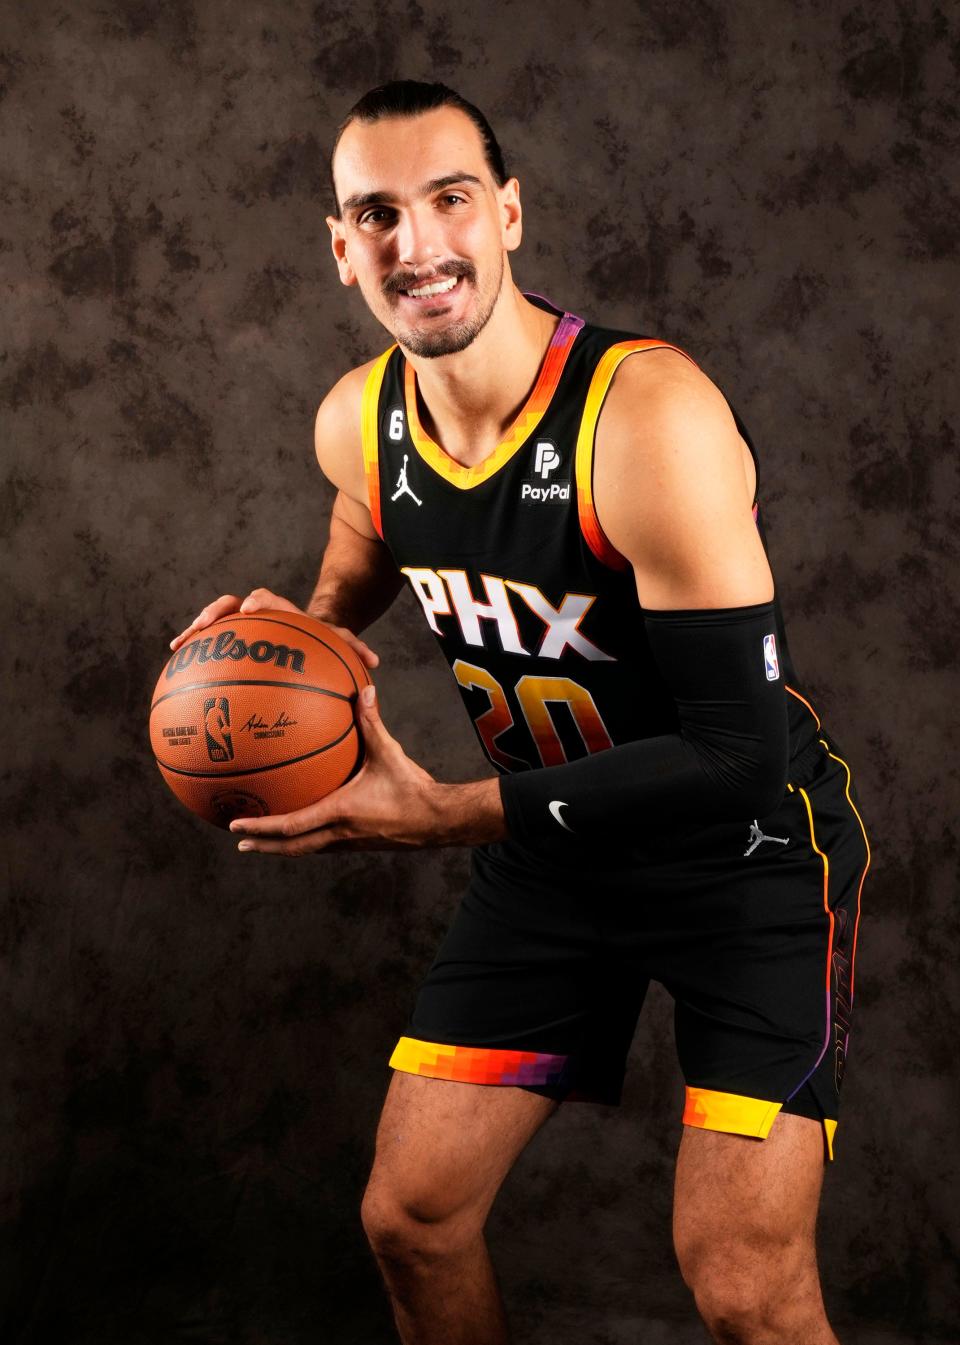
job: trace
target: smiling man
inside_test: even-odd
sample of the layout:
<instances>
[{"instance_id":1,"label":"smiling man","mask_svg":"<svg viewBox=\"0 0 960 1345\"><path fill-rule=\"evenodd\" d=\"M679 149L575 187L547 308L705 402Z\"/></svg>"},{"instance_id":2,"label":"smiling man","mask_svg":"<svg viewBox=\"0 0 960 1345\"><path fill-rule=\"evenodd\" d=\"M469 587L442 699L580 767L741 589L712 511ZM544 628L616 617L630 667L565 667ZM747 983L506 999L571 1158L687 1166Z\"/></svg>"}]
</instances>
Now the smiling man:
<instances>
[{"instance_id":1,"label":"smiling man","mask_svg":"<svg viewBox=\"0 0 960 1345\"><path fill-rule=\"evenodd\" d=\"M515 286L509 259L521 243L521 198L483 114L444 86L397 81L365 95L342 124L331 163L337 208L328 220L340 281L359 290L394 342L380 357L344 376L324 400L315 422L318 462L337 490L320 578L308 610L341 630L372 668L379 659L358 636L408 583L444 653L495 775L465 784L441 784L410 759L382 723L372 694L357 707L367 751L361 771L327 799L288 817L237 820L241 850L294 855L349 849L471 845L471 879L396 1047L362 1216L406 1345L503 1345L509 1329L482 1231L493 1199L519 1153L564 1099L619 1103L626 1058L648 982L659 980L675 998L677 1049L687 1088L676 1176L674 1238L681 1269L715 1341L823 1345L837 1341L823 1312L813 1236L825 1157L832 1157L854 988L853 961L868 846L844 754L797 683L769 566L758 504L756 454L743 421L687 352L661 339L601 327ZM265 589L213 602L173 644L223 614L292 604Z\"/></svg>"}]
</instances>

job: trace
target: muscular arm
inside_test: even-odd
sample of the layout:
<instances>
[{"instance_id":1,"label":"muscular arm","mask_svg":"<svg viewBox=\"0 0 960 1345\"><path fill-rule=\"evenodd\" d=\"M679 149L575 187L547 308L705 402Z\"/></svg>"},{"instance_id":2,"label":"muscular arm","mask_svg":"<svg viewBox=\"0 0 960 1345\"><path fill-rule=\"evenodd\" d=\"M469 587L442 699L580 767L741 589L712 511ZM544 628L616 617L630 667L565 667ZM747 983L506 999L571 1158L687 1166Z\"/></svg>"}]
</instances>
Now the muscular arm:
<instances>
[{"instance_id":1,"label":"muscular arm","mask_svg":"<svg viewBox=\"0 0 960 1345\"><path fill-rule=\"evenodd\" d=\"M676 703L680 731L617 746L572 763L461 784L439 783L408 758L385 728L366 689L358 707L368 756L362 772L326 799L281 819L245 819L232 825L249 833L241 847L296 855L329 848L380 848L479 844L511 836L528 843L554 839L570 829L586 840L603 835L628 842L678 821L683 825L760 817L782 797L789 744L783 682L766 678L762 640L774 628L772 577L753 521L741 442L723 397L693 368L641 366L641 361L667 358L660 352L630 357L617 372L598 429L594 484L598 518L612 544L631 561L651 650Z\"/></svg>"},{"instance_id":2,"label":"muscular arm","mask_svg":"<svg viewBox=\"0 0 960 1345\"><path fill-rule=\"evenodd\" d=\"M338 490L331 513L329 538L316 585L307 610L318 618L358 633L388 610L405 582L388 550L374 529L366 497L360 431L360 403L367 365L348 373L330 392L317 413L315 429L315 449L322 472Z\"/></svg>"},{"instance_id":3,"label":"muscular arm","mask_svg":"<svg viewBox=\"0 0 960 1345\"><path fill-rule=\"evenodd\" d=\"M404 581L383 542L375 534L372 538L362 531L363 517L356 505L342 491L337 493L331 514L329 538L314 591L307 607L308 612L320 619L359 633L385 612L399 593ZM363 510L368 521L370 511Z\"/></svg>"},{"instance_id":4,"label":"muscular arm","mask_svg":"<svg viewBox=\"0 0 960 1345\"><path fill-rule=\"evenodd\" d=\"M744 472L742 443L726 401L708 379L677 354L658 352L630 357L618 370L599 424L596 451L595 492L598 516L610 541L632 564L647 637L658 668L676 703L680 731L618 746L569 764L502 777L499 782L508 833L528 843L558 835L559 826L588 838L610 833L626 837L675 823L694 824L761 816L778 802L785 786L788 750L787 710L782 679L767 680L763 638L775 632L772 576L753 520ZM550 811L555 800L566 801L567 808Z\"/></svg>"}]
</instances>

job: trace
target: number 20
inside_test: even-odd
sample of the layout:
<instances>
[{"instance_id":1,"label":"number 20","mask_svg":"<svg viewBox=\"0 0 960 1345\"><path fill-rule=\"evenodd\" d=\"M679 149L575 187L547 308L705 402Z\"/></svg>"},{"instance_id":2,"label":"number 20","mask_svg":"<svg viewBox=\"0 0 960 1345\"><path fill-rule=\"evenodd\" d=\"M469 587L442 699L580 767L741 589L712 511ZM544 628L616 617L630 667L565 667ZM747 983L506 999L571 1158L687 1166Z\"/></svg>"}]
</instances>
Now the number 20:
<instances>
[{"instance_id":1,"label":"number 20","mask_svg":"<svg viewBox=\"0 0 960 1345\"><path fill-rule=\"evenodd\" d=\"M590 692L572 679L565 677L527 675L521 676L514 688L514 694L537 748L542 765L562 764L568 759L547 706L548 702L562 702L567 704L586 747L591 754L613 746L610 737ZM495 739L512 727L515 721L504 688L488 670L458 659L453 663L453 672L460 686L486 691L491 706L476 718L475 724L485 750L492 761L511 771L529 764L509 755L496 745Z\"/></svg>"}]
</instances>

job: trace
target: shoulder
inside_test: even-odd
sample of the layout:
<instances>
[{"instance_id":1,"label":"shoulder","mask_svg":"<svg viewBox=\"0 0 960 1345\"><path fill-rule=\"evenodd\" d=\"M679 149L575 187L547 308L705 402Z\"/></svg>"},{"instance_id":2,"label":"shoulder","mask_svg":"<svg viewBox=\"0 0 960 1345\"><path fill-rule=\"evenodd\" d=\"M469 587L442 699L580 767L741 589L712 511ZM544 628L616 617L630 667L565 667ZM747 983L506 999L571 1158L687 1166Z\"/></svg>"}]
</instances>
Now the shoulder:
<instances>
[{"instance_id":1,"label":"shoulder","mask_svg":"<svg viewBox=\"0 0 960 1345\"><path fill-rule=\"evenodd\" d=\"M597 424L593 484L598 520L611 544L643 573L652 606L669 605L659 577L685 573L686 592L693 597L708 591L715 598L711 575L723 573L733 556L755 586L765 582L765 563L752 515L744 459L746 448L730 407L720 389L698 367L676 351L654 347L623 360L615 372ZM694 584L688 577L697 567L709 580Z\"/></svg>"},{"instance_id":2,"label":"shoulder","mask_svg":"<svg viewBox=\"0 0 960 1345\"><path fill-rule=\"evenodd\" d=\"M357 499L364 499L361 418L364 390L370 372L382 356L350 370L337 381L324 398L317 412L314 429L314 440L317 459L324 474L335 486Z\"/></svg>"},{"instance_id":3,"label":"shoulder","mask_svg":"<svg viewBox=\"0 0 960 1345\"><path fill-rule=\"evenodd\" d=\"M715 486L719 477L730 476L743 492L743 442L730 407L722 392L700 368L675 350L655 348L634 353L621 361L614 375L602 407L596 431L596 475L618 479L626 471L641 471L665 485L681 477L702 479L705 473Z\"/></svg>"},{"instance_id":4,"label":"shoulder","mask_svg":"<svg viewBox=\"0 0 960 1345\"><path fill-rule=\"evenodd\" d=\"M326 474L328 465L335 468L339 457L351 451L347 446L360 450L361 412L363 393L369 373L378 361L372 360L347 372L333 386L320 404L315 421L315 442L318 459Z\"/></svg>"},{"instance_id":5,"label":"shoulder","mask_svg":"<svg viewBox=\"0 0 960 1345\"><path fill-rule=\"evenodd\" d=\"M605 402L601 420L608 437L616 435L617 431L629 427L636 431L641 425L652 435L666 422L673 428L677 420L712 421L716 426L727 425L736 432L735 422L723 393L692 359L669 347L655 347L631 353L617 365Z\"/></svg>"}]
</instances>

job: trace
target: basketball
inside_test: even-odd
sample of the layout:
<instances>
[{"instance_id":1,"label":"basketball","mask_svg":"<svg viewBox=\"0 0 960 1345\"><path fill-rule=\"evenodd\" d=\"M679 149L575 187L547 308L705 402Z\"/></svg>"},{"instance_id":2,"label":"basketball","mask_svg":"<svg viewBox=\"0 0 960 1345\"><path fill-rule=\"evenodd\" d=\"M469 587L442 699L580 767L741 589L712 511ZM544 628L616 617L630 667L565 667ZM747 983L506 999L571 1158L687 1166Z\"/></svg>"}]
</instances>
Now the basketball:
<instances>
[{"instance_id":1,"label":"basketball","mask_svg":"<svg viewBox=\"0 0 960 1345\"><path fill-rule=\"evenodd\" d=\"M162 776L179 800L203 819L226 829L235 817L287 813L317 801L350 779L363 761L363 739L354 719L358 692L371 681L361 658L334 630L314 618L288 611L266 611L252 615L234 614L210 624L174 653L159 676L150 711L150 743Z\"/></svg>"}]
</instances>

